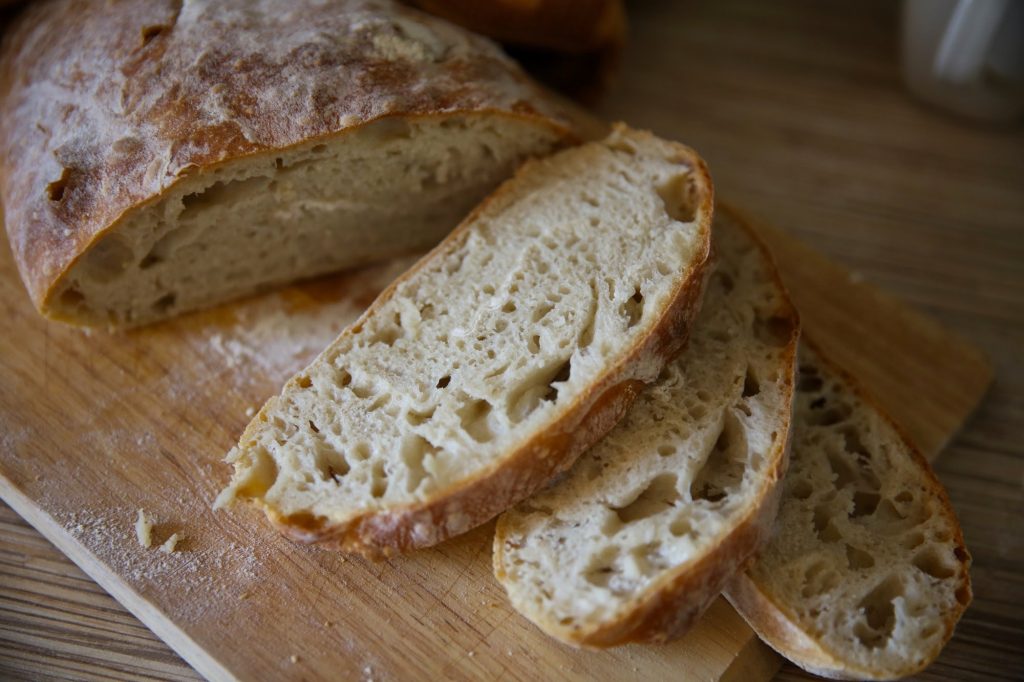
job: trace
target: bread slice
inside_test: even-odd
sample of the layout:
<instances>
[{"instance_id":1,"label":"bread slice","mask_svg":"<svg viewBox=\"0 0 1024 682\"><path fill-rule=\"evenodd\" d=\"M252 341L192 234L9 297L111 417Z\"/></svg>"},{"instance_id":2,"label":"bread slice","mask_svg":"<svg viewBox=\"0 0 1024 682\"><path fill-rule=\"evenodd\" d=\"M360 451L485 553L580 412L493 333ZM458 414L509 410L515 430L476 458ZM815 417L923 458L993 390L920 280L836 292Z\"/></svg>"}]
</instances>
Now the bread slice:
<instances>
[{"instance_id":1,"label":"bread slice","mask_svg":"<svg viewBox=\"0 0 1024 682\"><path fill-rule=\"evenodd\" d=\"M139 325L291 281L432 247L528 157L546 154L574 139L569 118L493 42L391 0L340 0L329 7L311 0L264 0L254 12L250 0L223 0L211 3L59 1L29 7L6 34L0 62L0 181L7 231L24 282L43 315L78 324L105 326Z\"/></svg>"},{"instance_id":2,"label":"bread slice","mask_svg":"<svg viewBox=\"0 0 1024 682\"><path fill-rule=\"evenodd\" d=\"M538 489L611 428L644 385L652 382L678 347L699 307L709 254L713 189L704 164L691 149L619 126L607 139L530 163L486 201L452 235L384 292L362 317L261 409L229 457L236 473L220 504L236 496L253 499L289 537L371 555L432 545L486 521Z\"/></svg>"},{"instance_id":3,"label":"bread slice","mask_svg":"<svg viewBox=\"0 0 1024 682\"><path fill-rule=\"evenodd\" d=\"M735 215L720 207L716 212L713 243L717 261L702 310L684 353L664 369L656 385L638 399L620 424L603 440L582 456L564 479L499 517L494 542L494 571L516 609L553 637L574 645L605 647L633 641L661 641L685 632L719 593L727 578L768 538L786 463L798 335L798 319L766 249Z\"/></svg>"},{"instance_id":4,"label":"bread slice","mask_svg":"<svg viewBox=\"0 0 1024 682\"><path fill-rule=\"evenodd\" d=\"M791 461L774 537L747 571L736 575L725 594L763 640L795 664L822 676L844 679L891 679L913 674L928 665L939 653L971 598L969 574L970 558L948 497L923 457L891 421L861 393L854 381L823 358L816 349L804 343L801 349Z\"/></svg>"}]
</instances>

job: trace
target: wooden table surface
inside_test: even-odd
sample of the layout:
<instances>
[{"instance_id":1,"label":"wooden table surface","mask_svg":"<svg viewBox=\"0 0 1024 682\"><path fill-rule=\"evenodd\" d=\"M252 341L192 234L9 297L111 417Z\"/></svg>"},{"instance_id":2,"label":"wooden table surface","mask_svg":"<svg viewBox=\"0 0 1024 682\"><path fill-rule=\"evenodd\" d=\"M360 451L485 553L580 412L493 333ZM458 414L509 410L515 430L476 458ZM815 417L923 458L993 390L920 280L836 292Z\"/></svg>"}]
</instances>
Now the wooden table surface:
<instances>
[{"instance_id":1,"label":"wooden table surface","mask_svg":"<svg viewBox=\"0 0 1024 682\"><path fill-rule=\"evenodd\" d=\"M699 2L639 0L630 4L632 46L626 56L621 79L598 113L683 140L698 148L710 164L719 194L762 221L785 228L870 281L932 315L988 352L996 371L995 385L975 415L935 465L959 514L974 561L975 600L940 659L921 677L929 679L1019 679L1024 671L1024 381L1024 132L1020 127L993 130L957 120L913 101L901 86L898 65L898 4L884 0L854 3L822 3L815 0ZM0 503L0 679L195 679L196 673L13 512ZM779 679L811 677L787 664Z\"/></svg>"}]
</instances>

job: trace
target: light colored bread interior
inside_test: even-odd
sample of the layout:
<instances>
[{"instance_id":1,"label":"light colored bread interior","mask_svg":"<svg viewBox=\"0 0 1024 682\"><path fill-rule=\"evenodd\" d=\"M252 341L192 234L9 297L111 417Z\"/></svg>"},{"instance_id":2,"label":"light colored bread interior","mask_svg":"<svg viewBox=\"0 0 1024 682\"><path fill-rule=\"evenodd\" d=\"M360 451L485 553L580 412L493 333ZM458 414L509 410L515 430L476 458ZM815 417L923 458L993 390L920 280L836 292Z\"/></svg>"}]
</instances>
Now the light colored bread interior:
<instances>
[{"instance_id":1,"label":"light colored bread interior","mask_svg":"<svg viewBox=\"0 0 1024 682\"><path fill-rule=\"evenodd\" d=\"M672 324L686 323L699 297L710 240L711 188L701 161L689 149L621 128L604 142L590 144L530 163L480 207L462 227L402 278L257 415L230 456L236 474L221 503L236 496L252 498L294 537L327 542L366 553L430 545L487 520L533 491L612 426L629 398L616 390L616 405L600 400L605 389L655 380L664 360L657 352L642 352Z\"/></svg>"},{"instance_id":2,"label":"light colored bread interior","mask_svg":"<svg viewBox=\"0 0 1024 682\"><path fill-rule=\"evenodd\" d=\"M813 348L802 347L791 460L774 537L748 571L738 576L726 594L762 638L792 661L813 672L830 677L856 679L891 679L918 672L937 656L970 599L969 557L948 498L926 463L886 417L860 396L850 381L825 363Z\"/></svg>"},{"instance_id":3,"label":"light colored bread interior","mask_svg":"<svg viewBox=\"0 0 1024 682\"><path fill-rule=\"evenodd\" d=\"M715 217L713 244L717 260L702 309L684 353L664 369L656 385L642 395L614 431L579 459L567 477L499 517L494 546L495 571L514 607L552 636L576 645L606 646L639 640L662 640L683 633L720 592L723 583L768 537L778 498L775 493L784 472L796 360L797 318L766 251L736 218L719 207Z\"/></svg>"},{"instance_id":4,"label":"light colored bread interior","mask_svg":"<svg viewBox=\"0 0 1024 682\"><path fill-rule=\"evenodd\" d=\"M73 322L114 326L135 325L206 306L294 280L362 264L434 245L528 156L548 153L557 142L557 131L532 121L508 116L475 114L408 119L399 117L384 118L342 134L275 153L240 159L184 178L156 202L133 212L87 251L62 278L49 314Z\"/></svg>"}]
</instances>

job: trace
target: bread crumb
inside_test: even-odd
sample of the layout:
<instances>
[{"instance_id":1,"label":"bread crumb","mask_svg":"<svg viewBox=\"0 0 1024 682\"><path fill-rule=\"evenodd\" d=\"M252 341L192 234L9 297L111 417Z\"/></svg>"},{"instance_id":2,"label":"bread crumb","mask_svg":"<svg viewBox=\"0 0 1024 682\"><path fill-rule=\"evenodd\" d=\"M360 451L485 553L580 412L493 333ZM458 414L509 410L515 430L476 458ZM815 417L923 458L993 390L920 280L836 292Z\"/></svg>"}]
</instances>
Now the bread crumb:
<instances>
[{"instance_id":1,"label":"bread crumb","mask_svg":"<svg viewBox=\"0 0 1024 682\"><path fill-rule=\"evenodd\" d=\"M255 412L255 411L254 407L250 406L245 411L245 416L250 418L254 416Z\"/></svg>"},{"instance_id":2,"label":"bread crumb","mask_svg":"<svg viewBox=\"0 0 1024 682\"><path fill-rule=\"evenodd\" d=\"M149 549L152 545L152 533L153 519L147 516L143 509L140 508L134 526L137 539L140 545Z\"/></svg>"},{"instance_id":3,"label":"bread crumb","mask_svg":"<svg viewBox=\"0 0 1024 682\"><path fill-rule=\"evenodd\" d=\"M474 657L475 655L475 651L469 651L468 654L469 657Z\"/></svg>"},{"instance_id":4,"label":"bread crumb","mask_svg":"<svg viewBox=\"0 0 1024 682\"><path fill-rule=\"evenodd\" d=\"M182 539L179 533L175 532L161 545L160 549L165 553L170 553L174 552L178 543Z\"/></svg>"},{"instance_id":5,"label":"bread crumb","mask_svg":"<svg viewBox=\"0 0 1024 682\"><path fill-rule=\"evenodd\" d=\"M296 664L299 662L299 658L297 655L293 654L294 655L291 655L289 659L292 664Z\"/></svg>"}]
</instances>

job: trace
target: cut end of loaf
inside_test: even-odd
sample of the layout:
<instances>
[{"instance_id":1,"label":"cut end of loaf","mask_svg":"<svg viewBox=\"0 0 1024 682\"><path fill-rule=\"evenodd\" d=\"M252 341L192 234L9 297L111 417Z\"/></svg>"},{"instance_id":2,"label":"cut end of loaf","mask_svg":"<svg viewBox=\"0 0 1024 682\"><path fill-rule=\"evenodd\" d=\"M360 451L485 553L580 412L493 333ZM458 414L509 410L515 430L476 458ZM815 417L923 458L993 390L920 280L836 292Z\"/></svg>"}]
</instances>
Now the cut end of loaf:
<instances>
[{"instance_id":1,"label":"cut end of loaf","mask_svg":"<svg viewBox=\"0 0 1024 682\"><path fill-rule=\"evenodd\" d=\"M476 203L531 156L550 152L561 141L559 131L531 120L499 115L468 114L412 118L388 117L321 139L270 154L264 153L182 176L158 201L131 211L99 237L53 286L43 305L47 316L79 324L116 327L135 326L215 304L293 281L424 249L436 243L462 219Z\"/></svg>"},{"instance_id":2,"label":"cut end of loaf","mask_svg":"<svg viewBox=\"0 0 1024 682\"><path fill-rule=\"evenodd\" d=\"M714 249L718 257L701 313L691 331L686 351L663 369L656 384L637 400L623 421L608 436L581 457L563 480L525 501L499 519L494 546L494 570L515 608L552 636L574 645L605 647L635 641L662 641L684 633L718 594L727 578L767 539L777 502L779 484L785 465L796 359L798 320L766 251L734 216L721 210L715 216Z\"/></svg>"},{"instance_id":3,"label":"cut end of loaf","mask_svg":"<svg viewBox=\"0 0 1024 682\"><path fill-rule=\"evenodd\" d=\"M809 670L832 678L891 679L919 672L937 656L971 598L969 575L970 557L946 495L923 458L878 409L864 399L850 380L823 360L813 348L805 347L801 352L792 457L774 537L745 576L728 590L729 598L764 639L786 657Z\"/></svg>"},{"instance_id":4,"label":"cut end of loaf","mask_svg":"<svg viewBox=\"0 0 1024 682\"><path fill-rule=\"evenodd\" d=\"M478 525L517 502L572 464L578 455L613 426L645 383L651 383L678 344L699 306L708 258L712 204L710 180L699 158L689 149L620 127L610 138L530 163L486 201L453 235L384 293L358 323L348 329L251 422L234 454L235 475L226 497L252 498L291 537L369 554L428 546Z\"/></svg>"}]
</instances>

